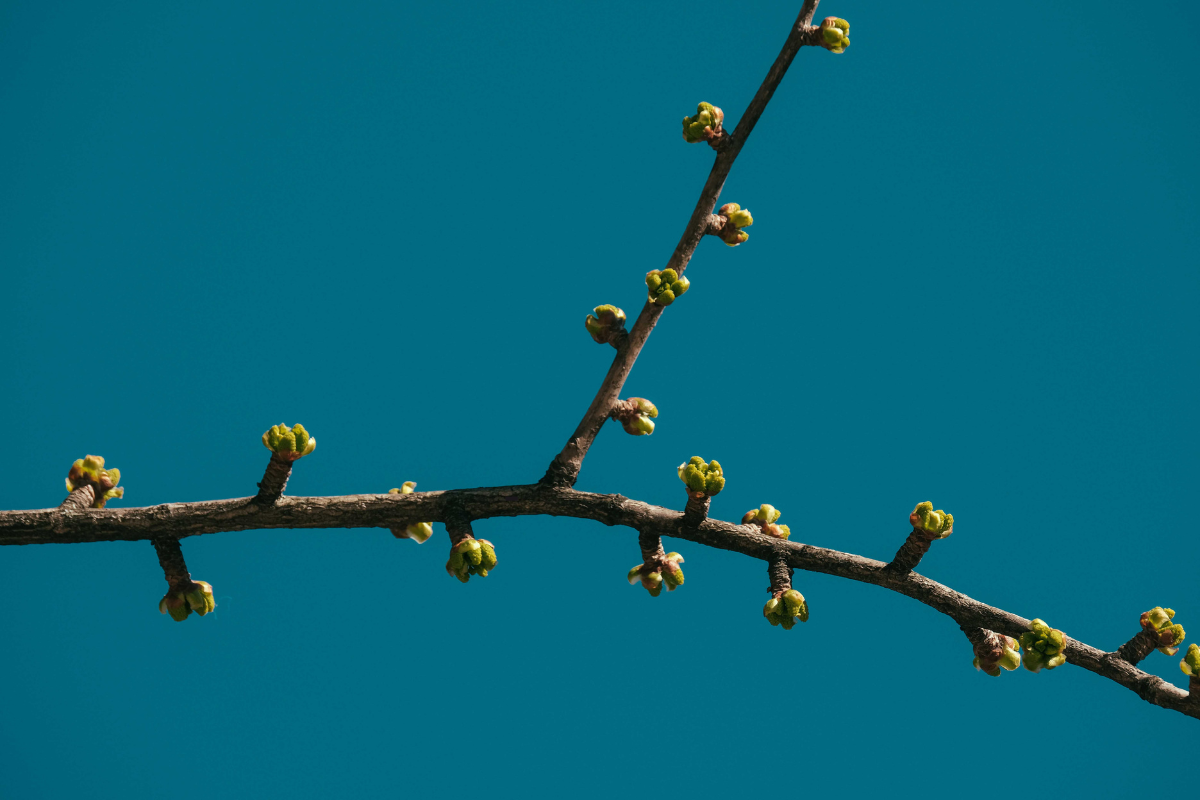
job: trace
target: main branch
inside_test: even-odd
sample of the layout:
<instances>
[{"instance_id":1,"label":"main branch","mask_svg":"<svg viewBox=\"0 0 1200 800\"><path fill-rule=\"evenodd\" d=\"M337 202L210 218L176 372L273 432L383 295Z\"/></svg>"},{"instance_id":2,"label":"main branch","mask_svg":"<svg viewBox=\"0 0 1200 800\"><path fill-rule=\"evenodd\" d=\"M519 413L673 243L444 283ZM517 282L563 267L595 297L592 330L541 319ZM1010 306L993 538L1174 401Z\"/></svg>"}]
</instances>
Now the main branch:
<instances>
[{"instance_id":1,"label":"main branch","mask_svg":"<svg viewBox=\"0 0 1200 800\"><path fill-rule=\"evenodd\" d=\"M451 522L509 516L546 515L591 519L609 526L625 526L644 534L674 537L745 555L770 563L781 555L792 568L836 576L874 585L911 597L952 618L960 627L985 629L1016 638L1029 629L1030 620L977 601L918 574L889 569L883 561L768 536L755 527L706 518L699 526L684 525L684 513L615 495L605 495L533 485L524 485L422 493L323 497L284 497L271 507L246 498L123 509L53 509L0 512L0 545L150 540L254 529L347 528L375 527L395 530L417 521ZM1185 691L1140 670L1114 652L1106 652L1067 637L1067 661L1123 685L1148 702L1200 719L1200 704Z\"/></svg>"}]
</instances>

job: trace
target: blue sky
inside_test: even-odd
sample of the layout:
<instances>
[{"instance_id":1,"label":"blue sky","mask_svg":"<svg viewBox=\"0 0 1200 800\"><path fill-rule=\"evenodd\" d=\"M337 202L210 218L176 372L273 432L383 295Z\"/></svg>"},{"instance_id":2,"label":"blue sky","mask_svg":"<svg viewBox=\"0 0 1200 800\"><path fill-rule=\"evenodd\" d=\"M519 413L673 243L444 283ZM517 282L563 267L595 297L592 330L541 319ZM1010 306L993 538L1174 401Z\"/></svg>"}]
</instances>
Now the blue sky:
<instances>
[{"instance_id":1,"label":"blue sky","mask_svg":"<svg viewBox=\"0 0 1200 800\"><path fill-rule=\"evenodd\" d=\"M297 496L381 492L410 479L427 489L533 482L584 412L612 356L580 324L594 304L640 308L645 272L665 265L712 162L709 149L682 142L678 121L703 99L723 107L732 128L774 58L800 3L751 2L720 11L682 3L463 3L0 3L0 309L6 466L0 509L56 506L70 462L94 452L122 470L126 506L252 495L268 456L258 438L271 423L302 421L320 441L287 487ZM1197 212L1200 13L1193 4L1093 2L981 4L825 0L820 11L852 22L847 53L803 50L736 164L722 198L753 210L750 242L735 249L706 239L689 268L692 290L665 314L626 387L661 409L654 436L634 438L609 425L589 454L578 487L683 508L675 466L694 454L721 460L729 482L711 512L725 520L770 501L802 541L888 560L905 536L908 511L926 498L955 514L955 535L935 545L920 571L964 593L1112 650L1134 633L1142 610L1167 604L1197 633ZM1197 725L1076 667L990 679L971 669L970 645L947 617L880 589L798 572L812 619L787 633L761 619L767 577L760 562L683 543L687 586L655 599L623 581L638 555L635 533L584 521L529 517L478 522L501 559L492 576L463 586L444 574L445 532L420 546L377 530L232 532L183 542L191 573L216 587L217 612L177 624L155 612L165 585L149 543L16 547L0 550L3 798L428 796L449 791L532 798L658 792L704 797L789 792L1002 797L1029 771L1048 769L1081 796L1144 791L1148 764L1186 764ZM1144 668L1182 685L1177 659L1152 654Z\"/></svg>"}]
</instances>

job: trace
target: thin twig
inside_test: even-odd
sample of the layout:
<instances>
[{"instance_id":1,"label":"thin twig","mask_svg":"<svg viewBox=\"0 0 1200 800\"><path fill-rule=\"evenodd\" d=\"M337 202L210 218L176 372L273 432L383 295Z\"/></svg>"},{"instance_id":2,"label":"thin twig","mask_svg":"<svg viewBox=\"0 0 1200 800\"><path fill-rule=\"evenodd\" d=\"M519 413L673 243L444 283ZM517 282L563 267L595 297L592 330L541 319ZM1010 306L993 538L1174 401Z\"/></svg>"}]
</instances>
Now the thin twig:
<instances>
[{"instance_id":1,"label":"thin twig","mask_svg":"<svg viewBox=\"0 0 1200 800\"><path fill-rule=\"evenodd\" d=\"M781 50L731 136L726 136L683 234L666 266L680 274L684 272L697 246L709 228L711 214L734 162L784 76L800 47L817 43L815 29L810 25L820 0L806 0ZM552 487L574 487L588 450L612 409L636 360L665 307L648 302L643 307L626 341L618 347L616 356L589 408L562 450L555 456L540 483Z\"/></svg>"}]
</instances>

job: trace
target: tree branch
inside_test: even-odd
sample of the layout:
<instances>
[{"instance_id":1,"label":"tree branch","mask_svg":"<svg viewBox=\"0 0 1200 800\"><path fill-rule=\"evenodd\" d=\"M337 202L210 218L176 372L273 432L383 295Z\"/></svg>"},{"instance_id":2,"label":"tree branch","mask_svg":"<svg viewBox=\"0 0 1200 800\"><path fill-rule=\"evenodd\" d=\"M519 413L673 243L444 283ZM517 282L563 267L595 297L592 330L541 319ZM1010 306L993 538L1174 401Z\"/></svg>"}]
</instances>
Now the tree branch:
<instances>
[{"instance_id":1,"label":"tree branch","mask_svg":"<svg viewBox=\"0 0 1200 800\"><path fill-rule=\"evenodd\" d=\"M781 50L732 134L724 137L711 170L680 240L665 267L683 274L698 244L709 229L711 215L733 164L801 46L818 44L818 29L810 25L820 0L806 0ZM552 461L540 483L545 486L566 488L574 486L588 450L612 409L636 360L665 307L646 302L626 340L617 347L617 354L589 408L564 447Z\"/></svg>"},{"instance_id":2,"label":"tree branch","mask_svg":"<svg viewBox=\"0 0 1200 800\"><path fill-rule=\"evenodd\" d=\"M644 536L669 536L745 555L770 563L777 554L783 554L789 567L836 576L882 587L920 601L966 628L978 628L1017 637L1029 628L1029 620L977 601L918 574L887 569L885 562L765 535L753 527L708 518L695 528L684 524L684 513L615 495L606 495L531 485L402 494L354 495L335 497L282 497L274 506L264 506L248 498L66 513L59 509L0 512L0 545L152 540L159 537L183 537L228 531L291 528L399 528L416 521L452 522L509 516L546 515L591 519L609 526L628 526ZM1148 702L1200 719L1200 703L1189 702L1188 693L1131 665L1116 653L1106 652L1067 637L1067 661L1116 682Z\"/></svg>"}]
</instances>

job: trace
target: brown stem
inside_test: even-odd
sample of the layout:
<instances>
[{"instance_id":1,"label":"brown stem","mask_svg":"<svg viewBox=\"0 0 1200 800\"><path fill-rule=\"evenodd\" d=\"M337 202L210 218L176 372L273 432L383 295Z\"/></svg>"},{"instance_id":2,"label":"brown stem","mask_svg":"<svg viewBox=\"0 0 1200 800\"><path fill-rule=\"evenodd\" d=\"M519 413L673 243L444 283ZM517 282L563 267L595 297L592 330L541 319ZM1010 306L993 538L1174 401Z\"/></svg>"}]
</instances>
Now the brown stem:
<instances>
[{"instance_id":1,"label":"brown stem","mask_svg":"<svg viewBox=\"0 0 1200 800\"><path fill-rule=\"evenodd\" d=\"M1135 666L1159 646L1143 629L1136 634L1116 651L1116 655Z\"/></svg>"},{"instance_id":2,"label":"brown stem","mask_svg":"<svg viewBox=\"0 0 1200 800\"><path fill-rule=\"evenodd\" d=\"M639 542L648 537L669 536L767 561L783 553L790 568L822 573L873 585L908 596L953 619L958 626L982 628L1017 638L1030 627L1030 620L980 602L913 572L896 572L880 561L794 541L782 541L749 526L708 518L695 530L681 526L682 513L617 495L604 495L572 490L549 490L537 484L393 495L370 494L335 497L283 497L273 506L262 507L247 498L135 508L92 510L86 514L65 515L58 509L0 512L0 545L145 540L167 535L177 537L239 530L392 527L417 519L446 523L458 505L471 520L530 515L555 515L596 520L608 526L623 526L639 531ZM1185 702L1188 693L1159 678L1139 670L1120 657L1066 636L1065 647L1068 662L1120 684L1148 702L1200 719L1200 703Z\"/></svg>"},{"instance_id":3,"label":"brown stem","mask_svg":"<svg viewBox=\"0 0 1200 800\"><path fill-rule=\"evenodd\" d=\"M792 581L793 570L789 565L785 555L782 553L768 561L768 571L770 582L769 591L777 598L784 592L792 588Z\"/></svg>"},{"instance_id":4,"label":"brown stem","mask_svg":"<svg viewBox=\"0 0 1200 800\"><path fill-rule=\"evenodd\" d=\"M445 515L444 524L450 539L452 547L469 538L474 538L471 520L462 505L457 503L452 503L447 506Z\"/></svg>"},{"instance_id":5,"label":"brown stem","mask_svg":"<svg viewBox=\"0 0 1200 800\"><path fill-rule=\"evenodd\" d=\"M666 266L682 274L708 228L711 214L733 164L801 46L816 44L819 30L810 25L819 0L805 0L799 15L781 50L732 134L724 134L715 161L686 227ZM544 487L573 488L587 452L618 398L632 367L665 307L646 302L626 340L617 350L615 358L589 408L564 447L554 458L540 482Z\"/></svg>"},{"instance_id":6,"label":"brown stem","mask_svg":"<svg viewBox=\"0 0 1200 800\"><path fill-rule=\"evenodd\" d=\"M652 533L641 531L638 539L644 565L655 571L659 571L666 560L666 554L661 541L661 537Z\"/></svg>"},{"instance_id":7,"label":"brown stem","mask_svg":"<svg viewBox=\"0 0 1200 800\"><path fill-rule=\"evenodd\" d=\"M262 480L258 485L260 490L254 499L256 503L267 505L273 505L279 500L285 489L293 467L293 461L283 459L273 452L271 456Z\"/></svg>"},{"instance_id":8,"label":"brown stem","mask_svg":"<svg viewBox=\"0 0 1200 800\"><path fill-rule=\"evenodd\" d=\"M712 498L705 494L698 494L688 491L688 498L686 503L682 521L683 526L689 528L698 528L707 518Z\"/></svg>"},{"instance_id":9,"label":"brown stem","mask_svg":"<svg viewBox=\"0 0 1200 800\"><path fill-rule=\"evenodd\" d=\"M75 512L81 512L89 508L93 505L95 498L95 492L91 485L87 484L72 491L63 501L58 508L64 511Z\"/></svg>"},{"instance_id":10,"label":"brown stem","mask_svg":"<svg viewBox=\"0 0 1200 800\"><path fill-rule=\"evenodd\" d=\"M888 565L888 569L899 572L910 572L917 566L931 546L932 539L920 529L914 528L897 552L892 561Z\"/></svg>"},{"instance_id":11,"label":"brown stem","mask_svg":"<svg viewBox=\"0 0 1200 800\"><path fill-rule=\"evenodd\" d=\"M167 583L173 588L182 583L191 583L191 577L185 562L179 539L171 536L163 536L150 539L155 549Z\"/></svg>"}]
</instances>

